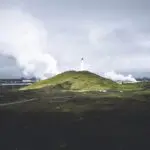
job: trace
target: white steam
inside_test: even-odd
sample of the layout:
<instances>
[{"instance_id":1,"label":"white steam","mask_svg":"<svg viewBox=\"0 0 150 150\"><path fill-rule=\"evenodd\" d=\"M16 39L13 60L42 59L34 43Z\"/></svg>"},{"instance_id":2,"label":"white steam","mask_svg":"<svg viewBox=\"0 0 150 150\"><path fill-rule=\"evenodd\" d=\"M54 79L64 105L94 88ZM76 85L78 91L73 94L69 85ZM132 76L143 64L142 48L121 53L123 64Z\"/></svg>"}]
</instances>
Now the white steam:
<instances>
[{"instance_id":1,"label":"white steam","mask_svg":"<svg viewBox=\"0 0 150 150\"><path fill-rule=\"evenodd\" d=\"M131 75L125 76L121 74L117 73L113 71L109 72L104 73L104 77L110 79L114 81L118 81L129 82L137 82L135 78Z\"/></svg>"},{"instance_id":2,"label":"white steam","mask_svg":"<svg viewBox=\"0 0 150 150\"><path fill-rule=\"evenodd\" d=\"M110 80L116 81L129 82L133 82L133 83L137 82L135 78L130 74L126 76L122 74L118 73L117 73L114 71L109 71L111 72L106 72L100 75L103 76L105 78L112 79ZM89 70L90 72L91 68L87 67L87 64L85 63L83 58L82 57L80 67L80 71L87 70Z\"/></svg>"},{"instance_id":3,"label":"white steam","mask_svg":"<svg viewBox=\"0 0 150 150\"><path fill-rule=\"evenodd\" d=\"M30 75L42 78L44 78L47 76L53 75L58 73L56 60L46 51L48 51L48 47L47 32L44 27L42 23L31 15L26 13L19 10L0 10L0 23L1 21L0 28L0 54L8 56L12 56L16 59L17 65L21 68L23 72L26 76Z\"/></svg>"}]
</instances>

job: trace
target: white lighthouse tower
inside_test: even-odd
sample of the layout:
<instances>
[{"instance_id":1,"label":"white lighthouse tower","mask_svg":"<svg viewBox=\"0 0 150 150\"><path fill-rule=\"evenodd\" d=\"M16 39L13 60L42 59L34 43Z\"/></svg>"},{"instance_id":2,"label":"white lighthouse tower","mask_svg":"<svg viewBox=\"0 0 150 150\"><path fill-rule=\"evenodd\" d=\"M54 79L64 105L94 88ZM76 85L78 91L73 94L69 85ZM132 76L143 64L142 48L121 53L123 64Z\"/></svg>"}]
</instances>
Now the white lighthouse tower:
<instances>
[{"instance_id":1,"label":"white lighthouse tower","mask_svg":"<svg viewBox=\"0 0 150 150\"><path fill-rule=\"evenodd\" d=\"M80 70L83 71L84 69L84 61L83 56L81 59Z\"/></svg>"}]
</instances>

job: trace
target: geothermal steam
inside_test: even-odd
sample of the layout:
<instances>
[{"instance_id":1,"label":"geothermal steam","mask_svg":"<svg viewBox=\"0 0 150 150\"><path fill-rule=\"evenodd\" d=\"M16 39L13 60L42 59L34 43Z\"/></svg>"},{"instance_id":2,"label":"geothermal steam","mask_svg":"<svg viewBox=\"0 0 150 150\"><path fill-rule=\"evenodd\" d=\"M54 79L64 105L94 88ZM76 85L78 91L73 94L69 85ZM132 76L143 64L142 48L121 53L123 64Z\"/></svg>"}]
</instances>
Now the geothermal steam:
<instances>
[{"instance_id":1,"label":"geothermal steam","mask_svg":"<svg viewBox=\"0 0 150 150\"><path fill-rule=\"evenodd\" d=\"M58 71L56 65L57 64L55 59L47 52L48 48L47 47L47 33L42 23L31 15L26 13L19 10L0 10L0 18L1 22L0 29L0 54L8 56L11 56L15 58L18 66L22 69L25 76L29 76L28 75L44 78L47 76L54 75L58 73Z\"/></svg>"},{"instance_id":2,"label":"geothermal steam","mask_svg":"<svg viewBox=\"0 0 150 150\"><path fill-rule=\"evenodd\" d=\"M131 75L125 76L121 74L117 73L113 71L108 72L104 73L104 77L110 79L114 81L124 81L133 82L137 82L135 78Z\"/></svg>"},{"instance_id":3,"label":"geothermal steam","mask_svg":"<svg viewBox=\"0 0 150 150\"><path fill-rule=\"evenodd\" d=\"M125 76L122 74L117 73L114 71L109 71L111 72L106 72L103 74L100 75L106 78L110 79L114 81L123 81L132 82L134 82L132 83L137 82L135 78L131 75ZM80 70L80 71L87 70L91 70L87 68L85 68L85 64L86 66L88 65L84 63L84 59L82 58L81 57Z\"/></svg>"}]
</instances>

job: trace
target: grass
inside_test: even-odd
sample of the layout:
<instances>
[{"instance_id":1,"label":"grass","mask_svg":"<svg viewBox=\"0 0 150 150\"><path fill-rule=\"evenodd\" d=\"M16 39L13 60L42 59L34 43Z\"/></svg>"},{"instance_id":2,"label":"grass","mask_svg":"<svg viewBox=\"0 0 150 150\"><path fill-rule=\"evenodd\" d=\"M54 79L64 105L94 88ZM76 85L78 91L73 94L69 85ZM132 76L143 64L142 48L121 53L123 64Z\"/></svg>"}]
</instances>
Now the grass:
<instances>
[{"instance_id":1,"label":"grass","mask_svg":"<svg viewBox=\"0 0 150 150\"><path fill-rule=\"evenodd\" d=\"M65 92L57 90L52 92L46 88L44 89L32 90L13 92L3 96L7 99L7 95L13 99L16 94L21 101L22 96L30 98L35 97L39 99L36 101L2 107L0 107L0 115L1 121L0 136L1 140L0 149L56 149L60 150L76 149L80 150L87 149L114 149L118 150L123 149L133 150L134 149L139 150L146 147L145 145L149 144L150 106L150 91L148 90L138 92L132 91L127 91L122 93L118 92L102 93L97 91L75 92L65 91ZM147 93L149 97L144 96Z\"/></svg>"},{"instance_id":2,"label":"grass","mask_svg":"<svg viewBox=\"0 0 150 150\"><path fill-rule=\"evenodd\" d=\"M29 86L22 88L21 89L21 90L25 90L40 89L48 86L54 89L65 90L78 90L82 91L86 90L90 91L94 90L92 91L107 89L117 89L117 88L119 85L111 80L104 78L96 74L86 71L78 71L80 72L74 71L68 71L63 73L62 73L51 78L46 80L41 81Z\"/></svg>"},{"instance_id":3,"label":"grass","mask_svg":"<svg viewBox=\"0 0 150 150\"><path fill-rule=\"evenodd\" d=\"M150 149L149 143L150 133L149 127L150 125L150 96L149 83L144 83L126 84L120 85L113 82L113 81L102 78L94 74L87 72L66 72L66 73L59 75L47 80L41 81L25 88L26 90L15 91L2 93L3 97L1 99L2 103L11 101L33 98L37 98L37 101L34 101L21 104L12 105L4 107L0 107L0 116L1 120L0 129L0 149L56 149L61 150L76 149L80 150L87 149L100 149L107 150L114 149L118 150L123 149L133 150L134 149L139 150L145 148ZM107 93L102 93L97 90L93 90L98 87L98 89L107 88L115 89L117 91L111 91ZM120 89L124 89L123 93L118 92ZM72 84L65 84L65 87L61 87L67 82ZM78 82L82 88L78 87ZM51 85L53 85L54 89L53 91ZM89 87L93 85L93 88ZM77 89L83 89L81 90L75 90Z\"/></svg>"},{"instance_id":4,"label":"grass","mask_svg":"<svg viewBox=\"0 0 150 150\"><path fill-rule=\"evenodd\" d=\"M121 85L109 79L107 79L91 72L87 71L69 71L62 73L55 76L51 78L37 82L29 86L23 87L25 88L20 88L20 90L31 90L47 88L50 90L55 90L74 91L78 91L82 92L86 91L90 91L109 90L116 90L131 91L135 90L135 91L144 89L150 87L150 83L146 82L134 83L125 83L121 84Z\"/></svg>"},{"instance_id":5,"label":"grass","mask_svg":"<svg viewBox=\"0 0 150 150\"><path fill-rule=\"evenodd\" d=\"M5 95L1 99L0 103L18 101L24 99L29 99L33 98L37 99L36 101L23 103L22 104L8 105L10 106L1 107L1 110L12 110L16 112L56 112L75 112L73 113L83 112L91 110L113 109L127 109L131 107L130 104L133 104L138 105L143 102L145 102L149 105L150 95L150 90L138 91L125 91L122 93L118 91L112 92L111 91L106 93L101 92L97 91L86 91L82 92L72 91L58 91L60 90L53 91L46 89L48 88L44 88L42 89L34 90L16 91L10 92Z\"/></svg>"},{"instance_id":6,"label":"grass","mask_svg":"<svg viewBox=\"0 0 150 150\"><path fill-rule=\"evenodd\" d=\"M120 85L113 81L102 77L93 73L86 71L68 71L55 76L49 79L41 81L26 87L22 88L18 91L9 92L4 94L4 98L2 98L1 102L9 102L18 101L24 99L36 98L38 100L34 102L28 102L25 104L18 104L14 106L9 106L4 108L10 108L14 110L25 111L47 111L45 112L58 111L67 112L71 111L76 112L80 111L100 109L104 107L110 107L114 108L115 106L119 105L120 102L123 103L130 100L131 101L135 100L140 101L147 101L150 97L149 83L142 83L124 84ZM99 91L104 89L108 91L105 93ZM122 91L124 92L119 92Z\"/></svg>"}]
</instances>

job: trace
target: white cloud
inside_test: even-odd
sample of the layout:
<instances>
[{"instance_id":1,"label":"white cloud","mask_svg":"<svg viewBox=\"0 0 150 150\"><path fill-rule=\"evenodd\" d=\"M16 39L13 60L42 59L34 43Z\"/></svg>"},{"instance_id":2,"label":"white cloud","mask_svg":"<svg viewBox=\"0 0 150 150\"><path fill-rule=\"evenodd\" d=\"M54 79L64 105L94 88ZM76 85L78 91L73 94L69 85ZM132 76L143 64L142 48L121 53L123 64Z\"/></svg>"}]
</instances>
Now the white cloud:
<instances>
[{"instance_id":1,"label":"white cloud","mask_svg":"<svg viewBox=\"0 0 150 150\"><path fill-rule=\"evenodd\" d=\"M68 13L64 2L62 7L51 9L53 5L49 5L50 1L47 5L38 5L39 3L35 6L29 3L26 5L32 7L34 11L25 9L27 12L20 10L19 11L15 8L14 10L1 10L0 17L3 22L0 28L0 49L9 51L9 53L16 56L15 51L19 49L25 50L24 53L20 52L17 54L19 65L26 67L28 71L34 72L39 69L39 63L37 63L37 59L43 62L45 62L47 55L50 61L46 61L52 70L55 70L56 61L46 53L49 52L57 60L57 64L60 71L67 70L80 67L80 58L85 57L85 63L88 64L90 70L96 72L105 72L113 70L120 72L146 71L150 70L149 62L150 64L150 33L148 30L150 22L145 19L145 22L139 17L132 14L126 14L129 16L124 18L124 14L117 14L110 10L106 12L105 10L96 10L96 12L92 9L78 9L74 6L77 9L70 9ZM35 65L32 69L32 65L26 66L33 57L35 61ZM39 57L33 55L39 51L40 51ZM73 5L69 3L69 8L73 8ZM96 7L92 2L92 7L98 8L98 4ZM30 58L24 60L24 56L28 56ZM40 70L44 69L43 64ZM45 54L41 57L41 52ZM29 31L27 35L25 30ZM88 12L84 14L82 11ZM36 19L33 15L38 17ZM62 17L60 15L62 11ZM58 14L55 12L58 11Z\"/></svg>"},{"instance_id":2,"label":"white cloud","mask_svg":"<svg viewBox=\"0 0 150 150\"><path fill-rule=\"evenodd\" d=\"M146 46L141 44L139 44L150 40L147 38L141 38L141 36L145 36L146 34L138 30L138 26L128 20L122 21L123 20L114 23L108 22L104 22L100 23L100 22L94 23L89 25L85 24L85 29L83 21L80 26L78 21L77 23L76 21L77 29L82 31L78 34L72 34L68 29L67 31L68 24L66 24L66 28L65 32L58 33L56 32L59 36L51 37L52 41L50 41L50 46L55 55L58 59L62 65L65 61L70 67L79 64L79 59L84 56L86 61L90 65L92 70L98 72L98 71L103 72L112 70L121 71L127 71L131 72L137 70L146 70L150 69L149 65L150 57L149 53ZM60 26L57 28L61 28L61 24Z\"/></svg>"}]
</instances>

